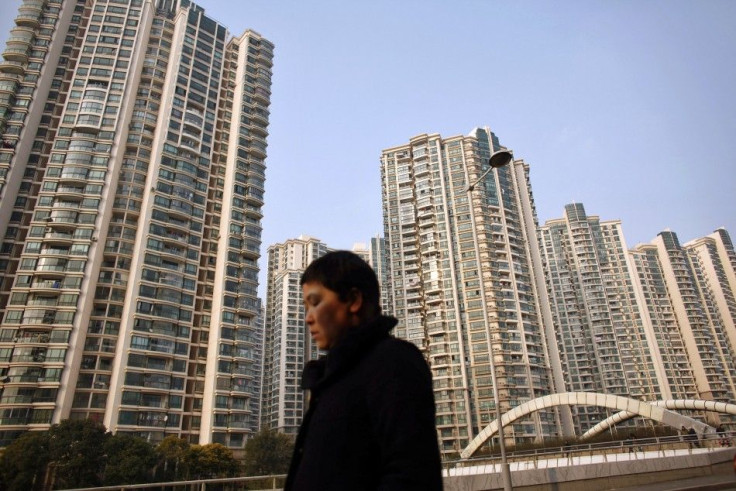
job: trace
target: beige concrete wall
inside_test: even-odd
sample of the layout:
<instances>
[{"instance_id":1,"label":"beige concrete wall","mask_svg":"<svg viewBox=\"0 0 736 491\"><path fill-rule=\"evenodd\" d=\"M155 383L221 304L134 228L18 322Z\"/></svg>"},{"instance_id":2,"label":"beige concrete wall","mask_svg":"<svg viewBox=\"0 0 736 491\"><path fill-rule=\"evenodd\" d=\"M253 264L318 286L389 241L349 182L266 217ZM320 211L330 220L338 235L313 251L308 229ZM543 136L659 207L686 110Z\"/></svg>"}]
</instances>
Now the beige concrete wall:
<instances>
[{"instance_id":1,"label":"beige concrete wall","mask_svg":"<svg viewBox=\"0 0 736 491\"><path fill-rule=\"evenodd\" d=\"M730 473L736 479L732 466L736 448L728 448L705 452L655 458L645 458L615 462L613 461L571 466L512 471L512 482L514 490L535 491L587 491L595 489L627 488L659 482L672 481L696 477ZM444 477L444 491L462 491L503 489L500 473L477 475Z\"/></svg>"}]
</instances>

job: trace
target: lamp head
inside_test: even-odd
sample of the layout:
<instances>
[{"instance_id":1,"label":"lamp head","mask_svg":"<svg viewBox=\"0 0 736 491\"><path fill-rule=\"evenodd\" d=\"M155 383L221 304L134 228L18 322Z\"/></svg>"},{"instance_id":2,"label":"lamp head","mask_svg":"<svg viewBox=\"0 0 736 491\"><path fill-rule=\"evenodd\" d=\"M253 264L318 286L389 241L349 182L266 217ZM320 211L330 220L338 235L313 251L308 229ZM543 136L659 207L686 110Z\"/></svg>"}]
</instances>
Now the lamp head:
<instances>
[{"instance_id":1,"label":"lamp head","mask_svg":"<svg viewBox=\"0 0 736 491\"><path fill-rule=\"evenodd\" d=\"M508 164L512 161L513 157L511 151L507 150L500 150L493 153L489 159L489 163L492 168L499 168L504 166Z\"/></svg>"},{"instance_id":2,"label":"lamp head","mask_svg":"<svg viewBox=\"0 0 736 491\"><path fill-rule=\"evenodd\" d=\"M510 163L513 159L513 155L511 151L503 149L493 153L490 158L488 162L490 167L474 182L467 187L467 192L472 192L477 184L493 169L502 167Z\"/></svg>"}]
</instances>

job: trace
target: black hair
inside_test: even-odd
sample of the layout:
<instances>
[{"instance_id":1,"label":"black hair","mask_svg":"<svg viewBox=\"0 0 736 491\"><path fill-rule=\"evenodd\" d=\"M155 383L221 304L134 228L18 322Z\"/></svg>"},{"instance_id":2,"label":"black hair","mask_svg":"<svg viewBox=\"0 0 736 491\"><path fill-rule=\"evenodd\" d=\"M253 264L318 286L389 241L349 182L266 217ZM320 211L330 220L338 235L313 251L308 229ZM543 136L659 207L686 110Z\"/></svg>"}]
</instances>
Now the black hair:
<instances>
[{"instance_id":1,"label":"black hair","mask_svg":"<svg viewBox=\"0 0 736 491\"><path fill-rule=\"evenodd\" d=\"M362 294L363 304L363 310L366 316L378 315L381 311L380 302L380 292L378 280L374 271L367 262L353 252L347 251L332 251L313 261L309 265L301 276L300 285L310 282L317 282L336 293L341 301L347 301L352 290L356 289Z\"/></svg>"}]
</instances>

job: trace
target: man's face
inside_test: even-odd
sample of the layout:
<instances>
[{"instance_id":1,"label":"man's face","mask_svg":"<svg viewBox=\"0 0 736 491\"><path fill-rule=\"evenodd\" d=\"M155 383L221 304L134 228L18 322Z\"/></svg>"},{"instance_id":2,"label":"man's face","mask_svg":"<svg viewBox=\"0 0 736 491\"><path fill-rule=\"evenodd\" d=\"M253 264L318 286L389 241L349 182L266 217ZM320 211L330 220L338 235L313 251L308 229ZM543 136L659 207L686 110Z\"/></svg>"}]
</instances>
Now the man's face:
<instances>
[{"instance_id":1,"label":"man's face","mask_svg":"<svg viewBox=\"0 0 736 491\"><path fill-rule=\"evenodd\" d=\"M349 327L355 325L356 314L361 302L354 299L345 301L340 300L337 293L327 288L317 281L304 283L302 287L305 310L305 321L311 335L320 350L328 350L334 346L337 341Z\"/></svg>"}]
</instances>

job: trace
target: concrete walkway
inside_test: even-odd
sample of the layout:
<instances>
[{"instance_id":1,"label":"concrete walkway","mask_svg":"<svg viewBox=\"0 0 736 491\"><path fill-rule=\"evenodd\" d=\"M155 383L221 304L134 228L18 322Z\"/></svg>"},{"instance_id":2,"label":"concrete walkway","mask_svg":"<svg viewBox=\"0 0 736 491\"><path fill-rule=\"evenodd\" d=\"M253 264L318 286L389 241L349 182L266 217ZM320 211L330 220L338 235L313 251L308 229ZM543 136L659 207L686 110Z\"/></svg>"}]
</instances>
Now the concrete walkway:
<instances>
[{"instance_id":1,"label":"concrete walkway","mask_svg":"<svg viewBox=\"0 0 736 491\"><path fill-rule=\"evenodd\" d=\"M648 491L693 490L736 490L736 475L732 467L735 449L685 448L615 453L609 454L581 454L557 458L540 458L536 460L516 461L510 463L513 484L515 488L599 491L604 490ZM500 464L484 464L479 462L475 465L459 466L444 470L445 491L489 490L502 488Z\"/></svg>"},{"instance_id":2,"label":"concrete walkway","mask_svg":"<svg viewBox=\"0 0 736 491\"><path fill-rule=\"evenodd\" d=\"M731 491L736 490L736 471L729 474L718 474L674 481L664 482L653 484L622 488L615 488L609 491L683 491L698 490L709 491L722 490Z\"/></svg>"},{"instance_id":3,"label":"concrete walkway","mask_svg":"<svg viewBox=\"0 0 736 491\"><path fill-rule=\"evenodd\" d=\"M689 455L706 454L713 450L705 448L696 448L694 449L669 449L653 451L642 451L586 455L574 455L569 457L547 458L540 458L536 460L530 460L514 461L509 463L511 472L522 471L536 469L563 468L594 464L637 461L644 459L658 459ZM446 469L444 473L445 477L495 473L500 471L500 463L491 464L469 465L461 467Z\"/></svg>"}]
</instances>

